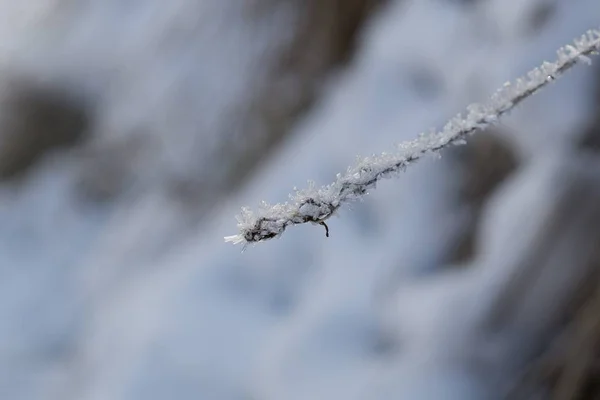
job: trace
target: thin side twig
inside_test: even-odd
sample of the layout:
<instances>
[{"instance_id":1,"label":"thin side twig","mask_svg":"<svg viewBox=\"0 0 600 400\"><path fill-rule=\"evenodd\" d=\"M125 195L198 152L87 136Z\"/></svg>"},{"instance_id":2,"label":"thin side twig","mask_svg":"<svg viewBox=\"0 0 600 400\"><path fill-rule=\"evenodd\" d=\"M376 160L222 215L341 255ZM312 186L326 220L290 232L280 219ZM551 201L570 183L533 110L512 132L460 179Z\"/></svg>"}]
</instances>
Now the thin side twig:
<instances>
[{"instance_id":1,"label":"thin side twig","mask_svg":"<svg viewBox=\"0 0 600 400\"><path fill-rule=\"evenodd\" d=\"M600 30L590 30L572 44L559 48L555 63L545 62L513 83L507 82L494 94L486 104L472 104L468 106L466 118L459 114L453 118L438 133L420 134L418 138L401 143L395 153L383 153L377 156L363 158L357 165L349 168L345 174L338 174L336 181L319 189L310 184L308 189L298 191L291 197L289 202L273 205L263 204L256 213L245 207L237 218L239 234L225 237L226 242L246 244L263 241L280 236L288 226L309 223L322 224L344 204L360 198L376 186L377 182L383 179L392 177L405 170L407 166L429 154L436 154L442 149L451 145L464 144L466 138L477 131L495 124L502 117L522 102L559 77L572 67L579 63L591 64L588 55L597 54L600 50Z\"/></svg>"}]
</instances>

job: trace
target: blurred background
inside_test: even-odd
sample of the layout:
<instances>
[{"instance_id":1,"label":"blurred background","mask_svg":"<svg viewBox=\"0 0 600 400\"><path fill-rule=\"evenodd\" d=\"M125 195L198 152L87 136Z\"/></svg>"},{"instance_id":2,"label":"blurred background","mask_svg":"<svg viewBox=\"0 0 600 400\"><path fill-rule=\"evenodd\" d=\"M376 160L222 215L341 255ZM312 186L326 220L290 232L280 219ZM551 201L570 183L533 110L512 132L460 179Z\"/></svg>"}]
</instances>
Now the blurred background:
<instances>
[{"instance_id":1,"label":"blurred background","mask_svg":"<svg viewBox=\"0 0 600 400\"><path fill-rule=\"evenodd\" d=\"M523 104L494 129L476 134L467 145L446 150L441 159L424 160L329 221L329 239L320 226L291 227L281 238L242 250L223 242L223 236L237 233L235 217L241 206L283 202L294 186L304 187L308 179L327 185L359 156L393 150L394 144L441 125L471 102L484 101L502 84L555 57L555 50L600 23L600 5L597 0L0 0L0 398L8 400L181 400L593 399L600 398L600 127L600 63L578 68Z\"/></svg>"}]
</instances>

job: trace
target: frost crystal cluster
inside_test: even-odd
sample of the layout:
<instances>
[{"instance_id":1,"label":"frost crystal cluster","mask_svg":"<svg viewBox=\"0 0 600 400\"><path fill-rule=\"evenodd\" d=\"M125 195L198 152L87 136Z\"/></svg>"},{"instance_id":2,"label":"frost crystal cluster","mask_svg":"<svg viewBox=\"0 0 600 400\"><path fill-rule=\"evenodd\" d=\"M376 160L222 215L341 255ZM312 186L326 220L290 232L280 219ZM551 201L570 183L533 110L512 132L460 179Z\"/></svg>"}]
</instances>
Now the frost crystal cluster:
<instances>
[{"instance_id":1,"label":"frost crystal cluster","mask_svg":"<svg viewBox=\"0 0 600 400\"><path fill-rule=\"evenodd\" d=\"M262 241L280 236L288 226L311 222L323 225L328 229L324 221L330 217L345 203L358 199L376 186L377 182L382 179L392 177L412 163L429 154L436 154L442 149L450 145L464 144L466 137L493 124L524 100L559 77L569 69L578 63L590 63L589 55L596 54L600 51L600 30L591 30L570 44L557 50L557 59L554 63L546 62L513 83L507 82L496 92L486 104L473 104L467 107L466 116L459 114L450 120L441 131L427 134L420 134L417 138L400 144L395 152L361 159L355 166L348 168L345 174L338 174L336 181L322 188L316 188L310 183L308 189L297 191L287 203L272 205L264 203L257 212L244 207L238 218L239 234L225 237L225 241L244 244Z\"/></svg>"}]
</instances>

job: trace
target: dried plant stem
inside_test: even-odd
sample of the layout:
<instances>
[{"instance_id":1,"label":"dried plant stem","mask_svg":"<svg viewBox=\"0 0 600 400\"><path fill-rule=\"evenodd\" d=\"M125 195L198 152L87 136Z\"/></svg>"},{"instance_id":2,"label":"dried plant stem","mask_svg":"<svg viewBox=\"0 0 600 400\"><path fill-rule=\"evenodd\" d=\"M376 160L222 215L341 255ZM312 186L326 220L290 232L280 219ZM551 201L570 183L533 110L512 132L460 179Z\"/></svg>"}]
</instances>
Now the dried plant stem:
<instances>
[{"instance_id":1,"label":"dried plant stem","mask_svg":"<svg viewBox=\"0 0 600 400\"><path fill-rule=\"evenodd\" d=\"M338 174L336 181L329 185L318 189L310 185L308 189L296 192L287 203L272 205L264 204L256 213L245 207L238 217L239 234L225 237L225 241L244 244L263 241L280 236L288 226L311 222L323 225L343 204L357 199L366 194L369 189L373 189L380 180L394 176L412 163L429 154L435 154L449 145L462 144L469 135L497 123L499 119L525 100L556 79L572 67L579 63L590 63L589 55L596 54L600 51L600 30L591 30L570 44L557 50L557 59L554 63L546 62L529 72L526 76L518 79L513 83L506 82L491 98L487 104L473 104L467 107L467 116L463 117L459 114L450 120L440 132L420 135L415 139L400 144L397 151L363 159L355 166L349 168L345 174Z\"/></svg>"}]
</instances>

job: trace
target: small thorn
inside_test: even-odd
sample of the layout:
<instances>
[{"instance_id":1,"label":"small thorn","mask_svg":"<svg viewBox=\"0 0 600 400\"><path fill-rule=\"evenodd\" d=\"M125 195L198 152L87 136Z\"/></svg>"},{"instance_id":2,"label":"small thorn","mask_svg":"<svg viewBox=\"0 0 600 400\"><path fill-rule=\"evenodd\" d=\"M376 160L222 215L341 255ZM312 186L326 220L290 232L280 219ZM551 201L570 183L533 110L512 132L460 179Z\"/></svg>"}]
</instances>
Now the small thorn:
<instances>
[{"instance_id":1,"label":"small thorn","mask_svg":"<svg viewBox=\"0 0 600 400\"><path fill-rule=\"evenodd\" d=\"M329 229L327 225L324 221L320 221L319 224L320 225L324 226L326 231L326 237L329 237Z\"/></svg>"}]
</instances>

